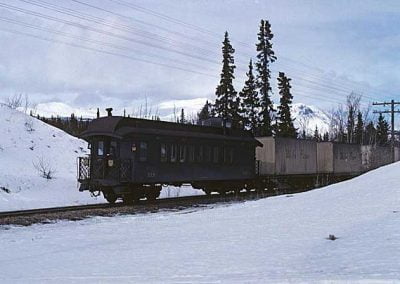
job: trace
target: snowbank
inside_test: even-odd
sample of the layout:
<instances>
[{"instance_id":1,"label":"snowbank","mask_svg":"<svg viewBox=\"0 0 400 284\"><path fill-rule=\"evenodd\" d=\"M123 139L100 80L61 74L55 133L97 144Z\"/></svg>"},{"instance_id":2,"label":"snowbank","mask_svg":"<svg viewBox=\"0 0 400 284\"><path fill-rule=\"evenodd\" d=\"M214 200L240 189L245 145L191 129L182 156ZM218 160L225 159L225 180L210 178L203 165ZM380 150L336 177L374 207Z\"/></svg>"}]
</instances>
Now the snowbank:
<instances>
[{"instance_id":1,"label":"snowbank","mask_svg":"<svg viewBox=\"0 0 400 284\"><path fill-rule=\"evenodd\" d=\"M110 218L98 217L77 222L63 222L47 225L39 225L23 228L12 227L7 230L1 230L0 259L2 270L0 282L63 282L95 283L99 282L162 283L264 283L285 282L298 283L359 281L365 283L379 283L383 280L395 282L400 278L400 186L399 172L400 164L396 163L373 171L351 180L309 192L229 205L210 206L206 209L191 209L175 212L160 212L152 214L118 216ZM339 238L334 241L327 239L330 233ZM19 273L23 266L24 273Z\"/></svg>"},{"instance_id":2,"label":"snowbank","mask_svg":"<svg viewBox=\"0 0 400 284\"><path fill-rule=\"evenodd\" d=\"M79 193L76 178L76 157L86 155L88 151L86 142L69 135L63 131L42 122L19 111L13 110L0 104L0 211L56 206L104 202L103 198L94 199L87 193ZM43 178L38 168L41 164L54 171L50 179Z\"/></svg>"}]
</instances>

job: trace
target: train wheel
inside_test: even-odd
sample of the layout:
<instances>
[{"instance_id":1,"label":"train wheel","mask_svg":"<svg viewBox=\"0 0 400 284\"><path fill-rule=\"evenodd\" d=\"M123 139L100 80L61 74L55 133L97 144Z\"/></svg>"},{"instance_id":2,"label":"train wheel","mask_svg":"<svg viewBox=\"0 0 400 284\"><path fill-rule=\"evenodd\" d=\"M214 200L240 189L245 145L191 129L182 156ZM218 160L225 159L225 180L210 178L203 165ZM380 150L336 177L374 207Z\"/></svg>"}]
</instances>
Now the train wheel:
<instances>
[{"instance_id":1,"label":"train wheel","mask_svg":"<svg viewBox=\"0 0 400 284\"><path fill-rule=\"evenodd\" d=\"M150 201L154 201L160 196L161 190L161 186L155 186L157 187L149 188L147 189L145 193L146 199Z\"/></svg>"},{"instance_id":2,"label":"train wheel","mask_svg":"<svg viewBox=\"0 0 400 284\"><path fill-rule=\"evenodd\" d=\"M147 192L146 195L146 199L149 201L155 201L157 198L157 196L155 192L151 191L149 192Z\"/></svg>"},{"instance_id":3,"label":"train wheel","mask_svg":"<svg viewBox=\"0 0 400 284\"><path fill-rule=\"evenodd\" d=\"M103 193L104 197L110 204L114 204L115 203L117 199L117 195L111 190L112 191L104 192Z\"/></svg>"},{"instance_id":4,"label":"train wheel","mask_svg":"<svg viewBox=\"0 0 400 284\"><path fill-rule=\"evenodd\" d=\"M125 194L123 197L123 203L129 205L133 204L134 199L132 198L134 198L132 194Z\"/></svg>"}]
</instances>

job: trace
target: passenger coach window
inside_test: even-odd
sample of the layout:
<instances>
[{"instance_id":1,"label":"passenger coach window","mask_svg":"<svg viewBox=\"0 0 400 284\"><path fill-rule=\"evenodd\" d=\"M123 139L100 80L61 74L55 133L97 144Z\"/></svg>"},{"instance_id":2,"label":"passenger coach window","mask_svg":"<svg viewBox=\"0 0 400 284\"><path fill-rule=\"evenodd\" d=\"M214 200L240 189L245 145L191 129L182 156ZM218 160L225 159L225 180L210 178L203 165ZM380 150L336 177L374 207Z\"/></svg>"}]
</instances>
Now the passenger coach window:
<instances>
[{"instance_id":1,"label":"passenger coach window","mask_svg":"<svg viewBox=\"0 0 400 284\"><path fill-rule=\"evenodd\" d=\"M161 144L160 147L160 158L161 162L167 162L167 149L166 144Z\"/></svg>"},{"instance_id":2,"label":"passenger coach window","mask_svg":"<svg viewBox=\"0 0 400 284\"><path fill-rule=\"evenodd\" d=\"M229 148L228 147L224 147L223 150L223 163L226 164L228 163L228 152Z\"/></svg>"},{"instance_id":3,"label":"passenger coach window","mask_svg":"<svg viewBox=\"0 0 400 284\"><path fill-rule=\"evenodd\" d=\"M98 144L98 148L97 155L99 156L103 156L104 154L104 143L103 141L99 141Z\"/></svg>"},{"instance_id":4,"label":"passenger coach window","mask_svg":"<svg viewBox=\"0 0 400 284\"><path fill-rule=\"evenodd\" d=\"M143 162L147 161L147 154L148 146L146 142L140 142L140 146L139 159L142 163Z\"/></svg>"},{"instance_id":5,"label":"passenger coach window","mask_svg":"<svg viewBox=\"0 0 400 284\"><path fill-rule=\"evenodd\" d=\"M211 162L212 152L212 150L210 146L206 146L205 151L205 161L207 162Z\"/></svg>"},{"instance_id":6,"label":"passenger coach window","mask_svg":"<svg viewBox=\"0 0 400 284\"><path fill-rule=\"evenodd\" d=\"M117 143L116 141L112 141L110 144L110 149L109 154L113 156L116 156L117 152Z\"/></svg>"},{"instance_id":7,"label":"passenger coach window","mask_svg":"<svg viewBox=\"0 0 400 284\"><path fill-rule=\"evenodd\" d=\"M194 162L195 160L195 150L193 145L190 145L188 148L188 158L189 162Z\"/></svg>"},{"instance_id":8,"label":"passenger coach window","mask_svg":"<svg viewBox=\"0 0 400 284\"><path fill-rule=\"evenodd\" d=\"M181 163L185 162L186 158L186 145L180 145L180 153L179 158L180 156L180 161Z\"/></svg>"},{"instance_id":9,"label":"passenger coach window","mask_svg":"<svg viewBox=\"0 0 400 284\"><path fill-rule=\"evenodd\" d=\"M228 162L231 164L233 164L234 160L234 150L233 148L229 148L228 151Z\"/></svg>"},{"instance_id":10,"label":"passenger coach window","mask_svg":"<svg viewBox=\"0 0 400 284\"><path fill-rule=\"evenodd\" d=\"M213 161L214 163L218 163L219 161L219 149L216 145L213 149Z\"/></svg>"},{"instance_id":11,"label":"passenger coach window","mask_svg":"<svg viewBox=\"0 0 400 284\"><path fill-rule=\"evenodd\" d=\"M198 149L197 158L197 162L201 162L199 163L203 162L203 154L204 156L203 150L203 146L199 146Z\"/></svg>"},{"instance_id":12,"label":"passenger coach window","mask_svg":"<svg viewBox=\"0 0 400 284\"><path fill-rule=\"evenodd\" d=\"M177 146L176 144L172 144L171 147L171 162L176 162L177 160Z\"/></svg>"}]
</instances>

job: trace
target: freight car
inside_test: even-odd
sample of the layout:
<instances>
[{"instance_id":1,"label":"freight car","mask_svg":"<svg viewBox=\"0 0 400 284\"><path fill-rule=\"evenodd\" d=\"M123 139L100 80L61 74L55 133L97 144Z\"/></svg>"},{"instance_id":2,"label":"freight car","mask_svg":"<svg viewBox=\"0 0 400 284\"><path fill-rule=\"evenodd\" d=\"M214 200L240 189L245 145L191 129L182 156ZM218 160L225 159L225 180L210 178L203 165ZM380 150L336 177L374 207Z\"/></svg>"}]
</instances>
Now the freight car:
<instances>
[{"instance_id":1,"label":"freight car","mask_svg":"<svg viewBox=\"0 0 400 284\"><path fill-rule=\"evenodd\" d=\"M222 193L232 190L238 190L245 187L255 176L254 160L256 147L260 145L248 131L224 127L201 126L114 116L110 113L108 117L104 117L93 120L85 132L81 136L88 141L91 149L91 156L79 158L78 178L81 191L102 192L106 199L112 203L121 197L127 203L141 198L154 199L159 196L162 185L173 185L177 186L187 183L209 194L214 191Z\"/></svg>"},{"instance_id":2,"label":"freight car","mask_svg":"<svg viewBox=\"0 0 400 284\"><path fill-rule=\"evenodd\" d=\"M362 164L365 171L377 168L384 165L391 163L393 160L392 151L390 147L375 146L369 145L363 145L362 147L361 145L362 157ZM394 153L398 152L396 149ZM396 158L396 153L395 156Z\"/></svg>"},{"instance_id":3,"label":"freight car","mask_svg":"<svg viewBox=\"0 0 400 284\"><path fill-rule=\"evenodd\" d=\"M360 145L329 142L318 142L310 140L302 140L290 138L274 137L257 137L258 141L263 144L263 148L256 148L256 155L258 171L258 182L259 186L273 186L283 188L287 187L291 189L304 190L312 187L325 185L329 183L346 179L357 175L362 172L361 151Z\"/></svg>"}]
</instances>

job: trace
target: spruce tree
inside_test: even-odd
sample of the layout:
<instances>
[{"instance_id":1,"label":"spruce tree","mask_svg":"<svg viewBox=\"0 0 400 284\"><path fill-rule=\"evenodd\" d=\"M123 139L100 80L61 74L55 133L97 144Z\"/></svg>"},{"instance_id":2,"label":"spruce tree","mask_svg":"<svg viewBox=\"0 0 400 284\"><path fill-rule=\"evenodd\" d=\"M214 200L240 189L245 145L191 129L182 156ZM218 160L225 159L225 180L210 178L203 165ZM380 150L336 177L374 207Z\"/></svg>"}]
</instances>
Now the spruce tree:
<instances>
[{"instance_id":1,"label":"spruce tree","mask_svg":"<svg viewBox=\"0 0 400 284\"><path fill-rule=\"evenodd\" d=\"M234 74L234 70L236 67L234 64L234 59L233 55L235 51L230 42L228 32L225 33L222 50L223 57L222 64L222 69L220 82L216 89L216 97L214 108L215 106L215 113L220 117L227 119L238 119L238 112L239 102L237 97L237 93L234 88L233 84Z\"/></svg>"},{"instance_id":2,"label":"spruce tree","mask_svg":"<svg viewBox=\"0 0 400 284\"><path fill-rule=\"evenodd\" d=\"M352 143L354 142L355 118L354 108L351 106L350 105L348 113L347 128L347 141L348 143Z\"/></svg>"},{"instance_id":3,"label":"spruce tree","mask_svg":"<svg viewBox=\"0 0 400 284\"><path fill-rule=\"evenodd\" d=\"M387 145L388 141L389 124L388 123L384 118L382 114L380 114L378 118L378 122L376 128L376 143L381 146L383 146Z\"/></svg>"},{"instance_id":4,"label":"spruce tree","mask_svg":"<svg viewBox=\"0 0 400 284\"><path fill-rule=\"evenodd\" d=\"M211 116L211 105L207 100L205 104L197 115L198 122L199 121L206 120L210 118Z\"/></svg>"},{"instance_id":5,"label":"spruce tree","mask_svg":"<svg viewBox=\"0 0 400 284\"><path fill-rule=\"evenodd\" d=\"M278 81L278 86L280 97L280 104L278 107L278 112L277 116L278 120L277 125L277 135L285 137L290 137L297 138L297 131L293 124L294 119L291 118L291 114L290 107L292 103L293 96L292 96L290 91L291 87L290 83L291 79L286 77L283 72L279 72Z\"/></svg>"},{"instance_id":6,"label":"spruce tree","mask_svg":"<svg viewBox=\"0 0 400 284\"><path fill-rule=\"evenodd\" d=\"M186 123L185 112L184 114L184 110L182 107L181 112L181 114L179 119L179 123L184 124Z\"/></svg>"},{"instance_id":7,"label":"spruce tree","mask_svg":"<svg viewBox=\"0 0 400 284\"><path fill-rule=\"evenodd\" d=\"M318 129L318 128L317 124L314 131L313 140L317 141L321 141L322 140Z\"/></svg>"},{"instance_id":8,"label":"spruce tree","mask_svg":"<svg viewBox=\"0 0 400 284\"><path fill-rule=\"evenodd\" d=\"M271 77L270 64L276 60L276 57L272 48L272 41L273 35L271 31L271 24L267 21L261 20L259 33L258 34L258 43L256 44L257 56L256 68L257 70L257 87L260 95L261 103L261 121L260 125L261 135L266 136L271 136L273 133L273 128L272 124L274 112L273 103L271 99L270 93L272 90L270 82Z\"/></svg>"},{"instance_id":9,"label":"spruce tree","mask_svg":"<svg viewBox=\"0 0 400 284\"><path fill-rule=\"evenodd\" d=\"M243 120L245 126L251 130L255 134L257 133L257 129L259 124L259 115L258 115L260 104L259 98L256 89L256 83L255 78L253 72L253 67L252 60L250 60L249 65L249 70L247 74L247 79L243 88L239 95L241 99L240 108L240 114Z\"/></svg>"},{"instance_id":10,"label":"spruce tree","mask_svg":"<svg viewBox=\"0 0 400 284\"><path fill-rule=\"evenodd\" d=\"M363 144L364 128L364 124L362 116L362 113L359 111L357 115L357 123L354 132L354 142L358 144Z\"/></svg>"}]
</instances>

